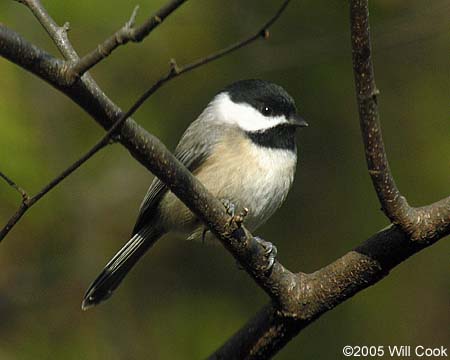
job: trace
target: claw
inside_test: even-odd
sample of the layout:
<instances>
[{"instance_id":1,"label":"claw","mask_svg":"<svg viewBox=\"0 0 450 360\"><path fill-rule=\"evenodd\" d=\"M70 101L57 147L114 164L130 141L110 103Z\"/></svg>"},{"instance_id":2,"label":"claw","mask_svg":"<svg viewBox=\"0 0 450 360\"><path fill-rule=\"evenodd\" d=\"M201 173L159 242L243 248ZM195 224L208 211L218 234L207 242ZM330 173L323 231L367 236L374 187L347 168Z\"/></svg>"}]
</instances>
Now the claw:
<instances>
[{"instance_id":1,"label":"claw","mask_svg":"<svg viewBox=\"0 0 450 360\"><path fill-rule=\"evenodd\" d=\"M228 214L232 217L236 216L235 215L235 206L230 200L226 199L221 199L221 201L225 208Z\"/></svg>"},{"instance_id":2,"label":"claw","mask_svg":"<svg viewBox=\"0 0 450 360\"><path fill-rule=\"evenodd\" d=\"M243 222L249 211L248 208L244 207L242 211L237 215L233 217L233 219L238 226L242 226L241 225Z\"/></svg>"},{"instance_id":3,"label":"claw","mask_svg":"<svg viewBox=\"0 0 450 360\"><path fill-rule=\"evenodd\" d=\"M262 270L266 272L271 270L275 262L276 257L277 253L277 249L275 245L258 237L254 237L254 238L264 249L264 257L266 258L267 262L266 266Z\"/></svg>"}]
</instances>

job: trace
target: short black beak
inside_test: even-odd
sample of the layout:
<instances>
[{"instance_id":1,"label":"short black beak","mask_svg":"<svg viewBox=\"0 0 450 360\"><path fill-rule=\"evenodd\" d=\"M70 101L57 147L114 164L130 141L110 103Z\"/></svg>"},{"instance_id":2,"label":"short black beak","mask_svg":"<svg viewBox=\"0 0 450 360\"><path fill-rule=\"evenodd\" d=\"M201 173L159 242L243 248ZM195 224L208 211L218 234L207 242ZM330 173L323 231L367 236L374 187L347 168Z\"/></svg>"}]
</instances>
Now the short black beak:
<instances>
[{"instance_id":1,"label":"short black beak","mask_svg":"<svg viewBox=\"0 0 450 360\"><path fill-rule=\"evenodd\" d=\"M307 127L309 126L307 122L300 116L298 114L294 114L289 117L289 123L292 125L296 127Z\"/></svg>"}]
</instances>

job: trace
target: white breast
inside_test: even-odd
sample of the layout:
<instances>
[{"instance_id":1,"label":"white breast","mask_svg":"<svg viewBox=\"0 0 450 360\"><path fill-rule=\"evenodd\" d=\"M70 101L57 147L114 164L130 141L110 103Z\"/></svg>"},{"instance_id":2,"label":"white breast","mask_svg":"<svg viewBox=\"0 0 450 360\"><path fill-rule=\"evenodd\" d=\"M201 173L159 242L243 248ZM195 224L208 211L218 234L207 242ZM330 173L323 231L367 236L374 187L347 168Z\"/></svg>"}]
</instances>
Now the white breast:
<instances>
[{"instance_id":1,"label":"white breast","mask_svg":"<svg viewBox=\"0 0 450 360\"><path fill-rule=\"evenodd\" d=\"M247 224L250 230L254 230L268 220L273 213L280 207L286 198L293 181L294 177L297 158L294 152L282 149L272 149L261 147L252 143L250 146L253 159L256 166L254 168L254 175L246 176L246 183L242 185L245 188L244 203L248 203L252 213Z\"/></svg>"},{"instance_id":2,"label":"white breast","mask_svg":"<svg viewBox=\"0 0 450 360\"><path fill-rule=\"evenodd\" d=\"M296 162L296 154L292 151L280 149L271 149L254 144L250 139L235 134L234 136L230 136L218 145L213 154L203 165L196 175L203 184L219 199L226 198L235 204L238 210L247 207L249 211L244 224L252 231L264 223L281 205L285 199L292 184L295 172Z\"/></svg>"}]
</instances>

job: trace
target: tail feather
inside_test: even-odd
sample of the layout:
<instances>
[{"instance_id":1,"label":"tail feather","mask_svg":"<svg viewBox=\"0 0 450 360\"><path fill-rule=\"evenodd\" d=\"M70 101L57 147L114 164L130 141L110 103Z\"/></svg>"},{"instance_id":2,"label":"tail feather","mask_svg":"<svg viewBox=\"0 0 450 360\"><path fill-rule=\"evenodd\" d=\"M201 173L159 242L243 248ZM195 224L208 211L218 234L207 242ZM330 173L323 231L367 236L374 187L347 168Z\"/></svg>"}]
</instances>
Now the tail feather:
<instances>
[{"instance_id":1,"label":"tail feather","mask_svg":"<svg viewBox=\"0 0 450 360\"><path fill-rule=\"evenodd\" d=\"M160 236L160 233L151 228L146 228L133 236L108 263L100 274L94 281L87 290L82 303L82 309L86 310L109 298L122 281L126 275L136 263L157 240Z\"/></svg>"}]
</instances>

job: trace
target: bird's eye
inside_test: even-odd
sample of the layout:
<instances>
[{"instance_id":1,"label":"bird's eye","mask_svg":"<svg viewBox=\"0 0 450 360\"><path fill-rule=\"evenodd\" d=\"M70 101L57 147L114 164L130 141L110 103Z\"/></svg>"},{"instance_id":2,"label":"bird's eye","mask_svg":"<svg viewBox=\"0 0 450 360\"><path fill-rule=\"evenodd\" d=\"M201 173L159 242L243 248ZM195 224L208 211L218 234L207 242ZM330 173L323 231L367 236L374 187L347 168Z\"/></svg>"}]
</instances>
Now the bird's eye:
<instances>
[{"instance_id":1,"label":"bird's eye","mask_svg":"<svg viewBox=\"0 0 450 360\"><path fill-rule=\"evenodd\" d=\"M269 106L263 106L262 109L262 113L264 116L268 116L272 115L273 111Z\"/></svg>"}]
</instances>

